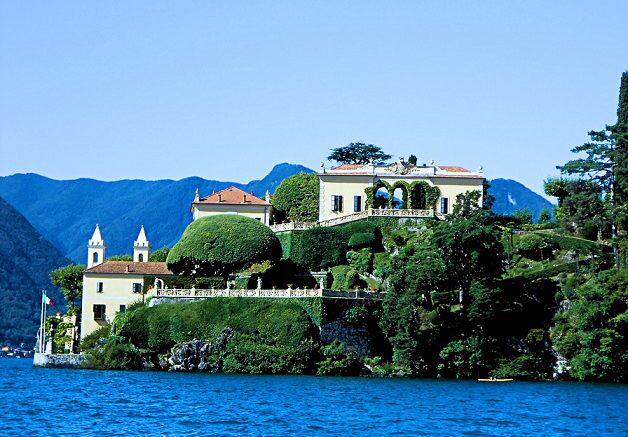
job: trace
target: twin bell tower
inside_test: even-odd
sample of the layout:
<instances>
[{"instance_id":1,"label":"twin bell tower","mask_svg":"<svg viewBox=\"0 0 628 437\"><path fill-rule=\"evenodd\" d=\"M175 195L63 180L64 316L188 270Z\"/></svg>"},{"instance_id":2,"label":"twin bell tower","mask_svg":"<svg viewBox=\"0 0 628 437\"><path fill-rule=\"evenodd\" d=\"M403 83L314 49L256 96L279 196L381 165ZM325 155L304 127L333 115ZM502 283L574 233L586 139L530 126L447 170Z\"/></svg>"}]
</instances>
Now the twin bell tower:
<instances>
[{"instance_id":1,"label":"twin bell tower","mask_svg":"<svg viewBox=\"0 0 628 437\"><path fill-rule=\"evenodd\" d=\"M103 263L105 259L106 245L102 235L98 224L97 224L92 236L88 242L87 267L88 269ZM134 241L133 248L133 262L148 262L150 253L150 243L146 236L144 226L142 225L136 240Z\"/></svg>"}]
</instances>

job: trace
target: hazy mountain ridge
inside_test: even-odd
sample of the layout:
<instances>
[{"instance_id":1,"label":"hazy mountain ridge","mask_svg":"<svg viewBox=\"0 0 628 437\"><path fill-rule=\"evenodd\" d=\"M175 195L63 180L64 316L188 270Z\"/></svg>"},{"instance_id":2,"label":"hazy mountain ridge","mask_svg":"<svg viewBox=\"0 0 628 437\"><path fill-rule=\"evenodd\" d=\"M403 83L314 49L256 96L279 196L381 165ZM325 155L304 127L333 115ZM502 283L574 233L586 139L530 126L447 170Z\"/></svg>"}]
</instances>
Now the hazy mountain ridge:
<instances>
[{"instance_id":1,"label":"hazy mountain ridge","mask_svg":"<svg viewBox=\"0 0 628 437\"><path fill-rule=\"evenodd\" d=\"M264 178L243 184L235 182L208 180L198 177L191 177L179 180L125 180L108 182L91 179L61 180L50 179L36 174L17 174L0 178L0 194L18 210L50 241L69 258L80 263L85 263L87 241L96 223L100 224L107 246L107 255L130 253L139 228L143 224L154 249L175 243L191 220L190 205L197 187L202 195L234 185L262 197L267 190L272 193L283 179L299 172L314 172L308 168L300 165L284 163L276 165ZM501 214L508 214L521 209L529 209L536 218L543 208L552 208L551 203L518 182L504 179L491 180L490 192L496 197L494 211Z\"/></svg>"},{"instance_id":2,"label":"hazy mountain ridge","mask_svg":"<svg viewBox=\"0 0 628 437\"><path fill-rule=\"evenodd\" d=\"M552 211L554 206L550 201L515 180L501 179L495 179L490 181L489 193L495 197L495 201L493 207L493 211L498 214L509 215L515 212L526 209L531 212L535 221L538 220L541 211L545 209Z\"/></svg>"},{"instance_id":3,"label":"hazy mountain ridge","mask_svg":"<svg viewBox=\"0 0 628 437\"><path fill-rule=\"evenodd\" d=\"M62 306L61 294L50 284L49 273L53 269L71 263L29 223L25 217L0 197L0 343L7 340L15 343L24 342L33 343L37 330L42 289L46 289L48 294Z\"/></svg>"},{"instance_id":4,"label":"hazy mountain ridge","mask_svg":"<svg viewBox=\"0 0 628 437\"><path fill-rule=\"evenodd\" d=\"M145 226L153 248L174 244L191 220L190 204L198 187L201 195L206 195L233 185L262 197L267 190L272 192L283 179L296 173L313 171L300 165L283 163L275 166L266 177L243 184L235 182L208 180L198 177L191 177L179 180L124 180L108 182L91 179L56 180L35 174L18 174L0 178L0 194L25 216L37 229L68 257L77 262L85 263L87 241L96 223L100 224L110 255L131 252L133 242L141 225Z\"/></svg>"}]
</instances>

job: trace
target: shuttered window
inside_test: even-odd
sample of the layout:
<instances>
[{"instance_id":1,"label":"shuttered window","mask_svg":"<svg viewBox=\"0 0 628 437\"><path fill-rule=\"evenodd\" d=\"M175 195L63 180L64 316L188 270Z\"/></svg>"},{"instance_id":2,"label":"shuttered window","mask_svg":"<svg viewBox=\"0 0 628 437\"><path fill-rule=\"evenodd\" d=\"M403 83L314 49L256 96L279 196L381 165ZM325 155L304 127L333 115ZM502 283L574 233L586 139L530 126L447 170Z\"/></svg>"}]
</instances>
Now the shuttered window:
<instances>
[{"instance_id":1,"label":"shuttered window","mask_svg":"<svg viewBox=\"0 0 628 437\"><path fill-rule=\"evenodd\" d=\"M354 196L354 212L360 212L362 209L362 197L360 196Z\"/></svg>"},{"instance_id":2,"label":"shuttered window","mask_svg":"<svg viewBox=\"0 0 628 437\"><path fill-rule=\"evenodd\" d=\"M342 212L343 208L343 196L337 195L332 195L331 202L332 209L331 207L332 212Z\"/></svg>"}]
</instances>

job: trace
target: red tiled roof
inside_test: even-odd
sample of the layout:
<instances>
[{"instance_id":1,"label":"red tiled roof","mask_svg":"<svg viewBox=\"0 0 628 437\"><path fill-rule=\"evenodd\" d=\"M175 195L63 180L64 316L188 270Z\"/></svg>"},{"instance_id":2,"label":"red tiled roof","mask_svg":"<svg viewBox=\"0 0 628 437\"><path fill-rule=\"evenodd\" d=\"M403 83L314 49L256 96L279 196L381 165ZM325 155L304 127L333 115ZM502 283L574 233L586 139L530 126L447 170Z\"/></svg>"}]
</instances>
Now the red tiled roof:
<instances>
[{"instance_id":1,"label":"red tiled roof","mask_svg":"<svg viewBox=\"0 0 628 437\"><path fill-rule=\"evenodd\" d=\"M259 198L236 187L233 186L217 192L209 196L201 198L195 203L202 204L244 204L265 205L269 205L266 201Z\"/></svg>"},{"instance_id":2,"label":"red tiled roof","mask_svg":"<svg viewBox=\"0 0 628 437\"><path fill-rule=\"evenodd\" d=\"M96 273L119 274L164 275L170 275L174 274L166 267L166 262L142 262L120 261L105 261L104 263L97 265L86 270L86 273Z\"/></svg>"},{"instance_id":3,"label":"red tiled roof","mask_svg":"<svg viewBox=\"0 0 628 437\"><path fill-rule=\"evenodd\" d=\"M463 167L457 166L439 166L439 169L443 171L450 172L469 172L469 170Z\"/></svg>"},{"instance_id":4,"label":"red tiled roof","mask_svg":"<svg viewBox=\"0 0 628 437\"><path fill-rule=\"evenodd\" d=\"M364 164L342 164L342 165L334 167L332 167L332 170L352 170L364 167Z\"/></svg>"}]
</instances>

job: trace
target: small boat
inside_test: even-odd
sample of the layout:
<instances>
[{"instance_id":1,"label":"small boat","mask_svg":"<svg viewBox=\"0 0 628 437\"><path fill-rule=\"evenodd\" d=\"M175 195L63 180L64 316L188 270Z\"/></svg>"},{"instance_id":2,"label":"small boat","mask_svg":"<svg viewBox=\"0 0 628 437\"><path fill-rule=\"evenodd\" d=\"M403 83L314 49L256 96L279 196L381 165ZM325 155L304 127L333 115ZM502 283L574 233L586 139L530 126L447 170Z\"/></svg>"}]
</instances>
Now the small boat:
<instances>
[{"instance_id":1,"label":"small boat","mask_svg":"<svg viewBox=\"0 0 628 437\"><path fill-rule=\"evenodd\" d=\"M514 380L511 378L481 378L477 380L480 382L510 382Z\"/></svg>"}]
</instances>

